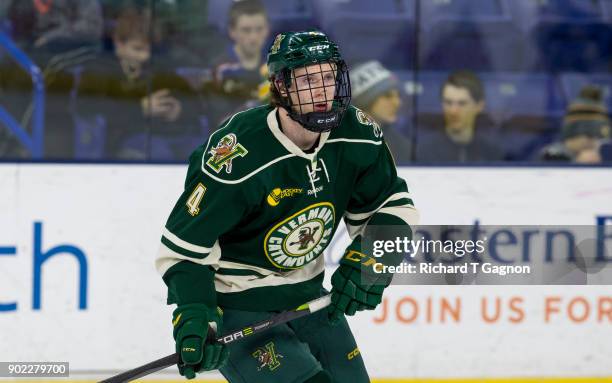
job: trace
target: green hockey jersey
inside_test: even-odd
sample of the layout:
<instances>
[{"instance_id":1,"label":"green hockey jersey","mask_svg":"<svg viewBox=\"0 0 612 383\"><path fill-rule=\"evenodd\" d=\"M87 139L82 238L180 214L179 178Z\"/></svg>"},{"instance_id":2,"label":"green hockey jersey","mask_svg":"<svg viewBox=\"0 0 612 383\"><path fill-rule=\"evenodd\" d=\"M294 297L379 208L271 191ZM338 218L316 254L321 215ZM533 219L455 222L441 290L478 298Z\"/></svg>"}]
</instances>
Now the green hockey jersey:
<instances>
[{"instance_id":1,"label":"green hockey jersey","mask_svg":"<svg viewBox=\"0 0 612 383\"><path fill-rule=\"evenodd\" d=\"M322 135L313 153L305 153L284 135L279 127L276 108L264 106L237 113L210 136L207 144L200 147L192 154L183 193L172 211L164 229L156 267L169 287L168 303L187 303L200 302L249 311L271 311L288 309L319 296L323 279L324 265L323 252L332 239L340 220L344 220L353 243L349 247L359 248L360 236L366 225L414 225L418 216L404 180L397 176L396 168L379 126L357 108L349 107L340 126Z\"/></svg>"}]
</instances>

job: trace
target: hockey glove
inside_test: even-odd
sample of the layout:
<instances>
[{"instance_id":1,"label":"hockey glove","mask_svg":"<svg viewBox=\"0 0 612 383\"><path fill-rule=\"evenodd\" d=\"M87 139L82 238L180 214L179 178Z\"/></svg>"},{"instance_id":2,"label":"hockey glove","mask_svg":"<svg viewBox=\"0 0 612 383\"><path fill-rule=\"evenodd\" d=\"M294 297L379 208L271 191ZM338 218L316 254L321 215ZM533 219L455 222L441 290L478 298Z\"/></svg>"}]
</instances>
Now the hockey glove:
<instances>
[{"instance_id":1,"label":"hockey glove","mask_svg":"<svg viewBox=\"0 0 612 383\"><path fill-rule=\"evenodd\" d=\"M230 353L225 346L215 341L217 333L222 329L222 311L211 309L206 304L189 304L179 305L173 313L174 337L176 344L176 352L180 355L179 372L188 379L193 379L197 372L218 369L225 364Z\"/></svg>"},{"instance_id":2,"label":"hockey glove","mask_svg":"<svg viewBox=\"0 0 612 383\"><path fill-rule=\"evenodd\" d=\"M385 273L374 273L374 266L377 262L373 258L352 250L347 250L347 252L340 262L339 266L332 276L331 282L332 284L331 298L332 302L329 308L329 319L333 325L339 321L343 314L350 316L361 310L373 310L382 300L382 296L384 289L391 283L392 275Z\"/></svg>"}]
</instances>

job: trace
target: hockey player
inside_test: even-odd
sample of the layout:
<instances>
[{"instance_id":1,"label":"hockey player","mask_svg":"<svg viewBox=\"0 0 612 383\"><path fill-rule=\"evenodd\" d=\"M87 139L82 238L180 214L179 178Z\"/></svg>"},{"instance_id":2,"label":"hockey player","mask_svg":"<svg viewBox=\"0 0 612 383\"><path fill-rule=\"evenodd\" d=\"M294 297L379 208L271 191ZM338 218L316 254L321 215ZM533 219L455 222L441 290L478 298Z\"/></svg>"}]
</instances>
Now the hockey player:
<instances>
[{"instance_id":1,"label":"hockey player","mask_svg":"<svg viewBox=\"0 0 612 383\"><path fill-rule=\"evenodd\" d=\"M366 230L383 225L401 229L409 236L417 215L404 181L397 176L395 166L378 125L357 108L350 106L350 88L347 65L342 59L336 45L319 31L279 33L269 51L268 58L272 97L272 104L236 113L191 156L184 192L176 204L166 224L156 265L168 287L168 304L178 304L173 314L174 336L180 357L179 372L190 380L198 371L219 369L229 382L310 382L370 382L362 358L344 315L354 315L358 310L373 309L381 302L383 290L390 282L389 275L375 276L371 271L371 249L361 243ZM250 336L226 346L205 341L209 326L218 333L267 319L276 312L292 308L323 295L324 251L343 217L352 240L332 277L332 303L330 308Z\"/></svg>"}]
</instances>

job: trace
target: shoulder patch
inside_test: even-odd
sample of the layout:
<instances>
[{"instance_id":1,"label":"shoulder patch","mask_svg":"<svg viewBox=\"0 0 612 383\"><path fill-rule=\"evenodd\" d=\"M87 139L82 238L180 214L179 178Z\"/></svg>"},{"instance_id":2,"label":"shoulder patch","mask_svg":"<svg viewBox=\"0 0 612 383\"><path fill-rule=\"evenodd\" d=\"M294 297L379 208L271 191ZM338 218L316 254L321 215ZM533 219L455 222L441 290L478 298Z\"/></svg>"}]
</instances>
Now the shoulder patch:
<instances>
[{"instance_id":1,"label":"shoulder patch","mask_svg":"<svg viewBox=\"0 0 612 383\"><path fill-rule=\"evenodd\" d=\"M382 130L377 122L375 121L363 111L357 108L355 108L356 116L357 119L360 124L372 127L374 136L377 138L381 138L383 134Z\"/></svg>"},{"instance_id":2,"label":"shoulder patch","mask_svg":"<svg viewBox=\"0 0 612 383\"><path fill-rule=\"evenodd\" d=\"M206 162L206 165L218 174L225 168L225 172L229 174L232 172L232 164L233 160L239 157L244 157L248 154L248 150L243 145L239 143L235 134L233 133L229 133L221 138L218 142L216 146L212 147L208 152L211 156Z\"/></svg>"}]
</instances>

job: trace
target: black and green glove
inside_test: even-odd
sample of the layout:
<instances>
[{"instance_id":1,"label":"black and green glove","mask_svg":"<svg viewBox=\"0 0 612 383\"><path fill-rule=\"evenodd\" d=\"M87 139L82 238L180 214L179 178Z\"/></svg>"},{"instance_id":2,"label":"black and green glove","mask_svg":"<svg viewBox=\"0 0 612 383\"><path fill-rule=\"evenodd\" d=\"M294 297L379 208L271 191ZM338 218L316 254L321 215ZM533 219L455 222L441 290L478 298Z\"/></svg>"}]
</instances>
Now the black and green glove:
<instances>
[{"instance_id":1,"label":"black and green glove","mask_svg":"<svg viewBox=\"0 0 612 383\"><path fill-rule=\"evenodd\" d=\"M391 283L392 275L385 273L376 273L374 267L377 263L375 259L359 252L352 250L347 250L331 279L332 288L331 295L331 304L329 307L329 318L331 323L337 323L343 315L353 315L358 311L375 309L378 304L381 303L384 289Z\"/></svg>"},{"instance_id":2,"label":"black and green glove","mask_svg":"<svg viewBox=\"0 0 612 383\"><path fill-rule=\"evenodd\" d=\"M173 313L174 338L176 343L176 352L180 355L179 372L188 379L193 379L197 372L218 369L225 365L230 353L224 345L216 342L216 336L222 329L222 312L219 308L213 309L202 303L180 304Z\"/></svg>"}]
</instances>

